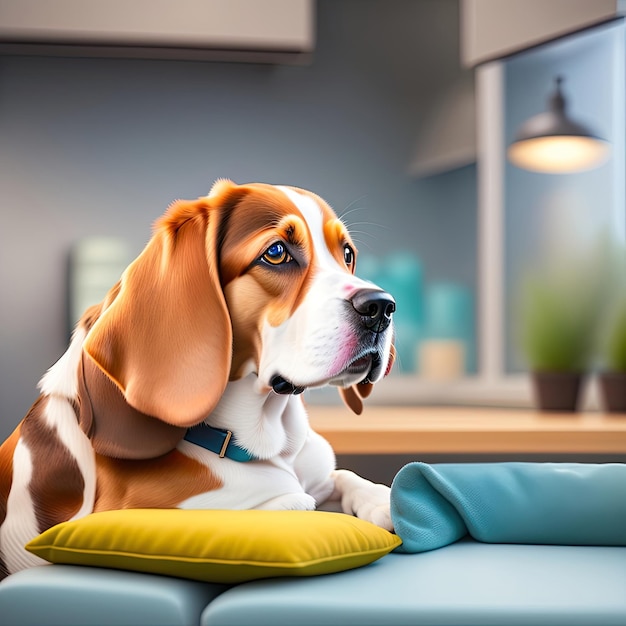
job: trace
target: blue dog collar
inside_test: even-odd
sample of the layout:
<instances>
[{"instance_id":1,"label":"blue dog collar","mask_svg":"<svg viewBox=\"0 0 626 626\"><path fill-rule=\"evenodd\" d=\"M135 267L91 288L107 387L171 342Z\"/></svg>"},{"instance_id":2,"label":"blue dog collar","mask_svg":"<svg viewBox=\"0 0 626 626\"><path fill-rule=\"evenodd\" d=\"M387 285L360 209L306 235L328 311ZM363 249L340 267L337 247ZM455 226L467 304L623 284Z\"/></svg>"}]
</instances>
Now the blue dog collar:
<instances>
[{"instance_id":1,"label":"blue dog collar","mask_svg":"<svg viewBox=\"0 0 626 626\"><path fill-rule=\"evenodd\" d=\"M245 449L235 443L232 439L233 435L232 431L219 429L210 426L204 423L201 423L188 429L185 435L184 439L217 454L221 458L225 457L238 462L246 462L254 460L256 458Z\"/></svg>"}]
</instances>

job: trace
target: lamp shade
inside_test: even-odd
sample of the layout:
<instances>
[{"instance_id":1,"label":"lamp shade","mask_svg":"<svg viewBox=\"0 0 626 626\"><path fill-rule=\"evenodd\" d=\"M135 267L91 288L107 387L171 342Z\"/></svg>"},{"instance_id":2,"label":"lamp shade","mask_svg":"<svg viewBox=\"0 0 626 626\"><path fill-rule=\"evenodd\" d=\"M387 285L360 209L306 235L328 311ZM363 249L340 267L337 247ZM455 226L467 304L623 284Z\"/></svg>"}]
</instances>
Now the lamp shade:
<instances>
[{"instance_id":1,"label":"lamp shade","mask_svg":"<svg viewBox=\"0 0 626 626\"><path fill-rule=\"evenodd\" d=\"M549 110L527 120L519 129L515 139L508 149L508 158L516 166L533 171L547 173L569 173L578 172L598 167L608 159L610 151L609 143L595 134L585 126L569 118L566 111L566 102L561 90L561 77L556 79L556 89L549 101Z\"/></svg>"}]
</instances>

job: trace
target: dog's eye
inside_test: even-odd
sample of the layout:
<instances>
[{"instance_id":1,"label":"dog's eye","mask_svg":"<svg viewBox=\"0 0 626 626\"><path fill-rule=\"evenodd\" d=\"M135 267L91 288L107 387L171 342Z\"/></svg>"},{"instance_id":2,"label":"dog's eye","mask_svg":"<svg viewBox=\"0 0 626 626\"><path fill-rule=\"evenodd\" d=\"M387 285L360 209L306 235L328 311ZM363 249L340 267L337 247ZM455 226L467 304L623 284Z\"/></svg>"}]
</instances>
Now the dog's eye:
<instances>
[{"instance_id":1,"label":"dog's eye","mask_svg":"<svg viewBox=\"0 0 626 626\"><path fill-rule=\"evenodd\" d=\"M293 259L284 246L281 242L276 242L267 249L262 256L262 259L266 262L272 265L279 265L285 263L287 263Z\"/></svg>"},{"instance_id":2,"label":"dog's eye","mask_svg":"<svg viewBox=\"0 0 626 626\"><path fill-rule=\"evenodd\" d=\"M344 247L344 261L348 267L353 267L355 260L355 255L354 251L351 246L346 244Z\"/></svg>"}]
</instances>

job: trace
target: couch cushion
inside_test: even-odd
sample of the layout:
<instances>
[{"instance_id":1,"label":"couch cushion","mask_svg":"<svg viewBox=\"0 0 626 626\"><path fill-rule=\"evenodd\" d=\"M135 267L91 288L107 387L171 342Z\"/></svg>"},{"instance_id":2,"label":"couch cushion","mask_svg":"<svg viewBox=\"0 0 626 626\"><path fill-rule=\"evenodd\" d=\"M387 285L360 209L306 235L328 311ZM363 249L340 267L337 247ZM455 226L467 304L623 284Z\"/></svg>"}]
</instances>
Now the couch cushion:
<instances>
[{"instance_id":1,"label":"couch cushion","mask_svg":"<svg viewBox=\"0 0 626 626\"><path fill-rule=\"evenodd\" d=\"M64 565L42 565L13 574L0 583L0 624L6 626L197 626L201 612L210 601L221 593L226 587L218 585L152 575L96 568Z\"/></svg>"},{"instance_id":2,"label":"couch cushion","mask_svg":"<svg viewBox=\"0 0 626 626\"><path fill-rule=\"evenodd\" d=\"M306 580L290 579L252 582L229 589L210 604L202 615L201 626L320 626L345 626L358 624L362 626L470 626L592 626L626 625L626 548L481 544L468 539L431 552L412 554L392 553L365 568Z\"/></svg>"},{"instance_id":3,"label":"couch cushion","mask_svg":"<svg viewBox=\"0 0 626 626\"><path fill-rule=\"evenodd\" d=\"M96 513L52 527L27 544L26 548L40 557L56 563L108 567L174 576L215 583L230 583L277 576L308 576L340 571L361 566L382 557L402 543L397 536L368 522L340 513L313 511L129 509Z\"/></svg>"}]
</instances>

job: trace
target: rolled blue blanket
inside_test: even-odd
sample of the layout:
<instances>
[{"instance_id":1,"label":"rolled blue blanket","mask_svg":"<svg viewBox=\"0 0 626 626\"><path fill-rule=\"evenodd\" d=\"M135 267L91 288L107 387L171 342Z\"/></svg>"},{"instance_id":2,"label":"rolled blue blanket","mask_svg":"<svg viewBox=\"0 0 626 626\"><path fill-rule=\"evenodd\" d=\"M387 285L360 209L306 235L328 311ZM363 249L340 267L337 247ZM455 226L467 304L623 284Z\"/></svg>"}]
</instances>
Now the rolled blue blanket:
<instances>
[{"instance_id":1,"label":"rolled blue blanket","mask_svg":"<svg viewBox=\"0 0 626 626\"><path fill-rule=\"evenodd\" d=\"M415 462L402 467L393 481L391 491L391 513L395 530L404 543L395 551L412 553L436 549L454 542L467 535L479 541L491 543L506 543L626 546L626 464L528 463L427 464Z\"/></svg>"}]
</instances>

